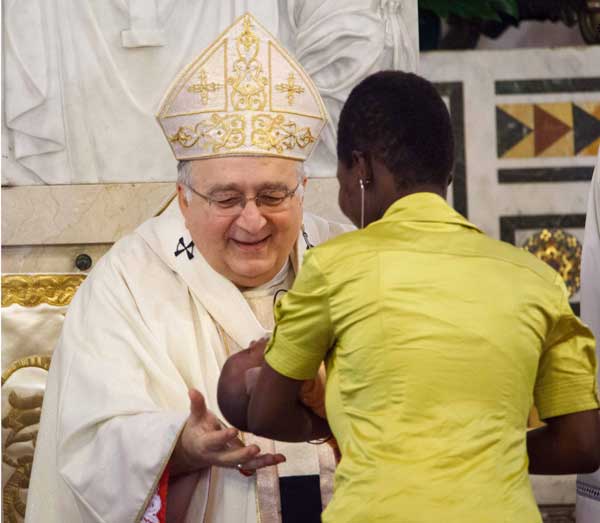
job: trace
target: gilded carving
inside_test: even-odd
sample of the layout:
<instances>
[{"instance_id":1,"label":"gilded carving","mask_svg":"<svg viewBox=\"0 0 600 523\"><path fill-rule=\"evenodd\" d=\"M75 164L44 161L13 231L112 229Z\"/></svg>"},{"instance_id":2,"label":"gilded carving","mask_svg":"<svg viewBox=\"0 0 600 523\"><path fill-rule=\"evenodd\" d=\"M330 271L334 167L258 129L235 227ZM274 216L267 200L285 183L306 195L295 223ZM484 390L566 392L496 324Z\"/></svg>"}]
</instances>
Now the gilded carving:
<instances>
[{"instance_id":1,"label":"gilded carving","mask_svg":"<svg viewBox=\"0 0 600 523\"><path fill-rule=\"evenodd\" d=\"M34 275L2 275L2 308L15 304L27 307L33 307L43 303L56 306L65 306L69 304L76 291L85 278L85 274L62 275L48 274L38 274Z\"/></svg>"},{"instance_id":2,"label":"gilded carving","mask_svg":"<svg viewBox=\"0 0 600 523\"><path fill-rule=\"evenodd\" d=\"M168 138L172 142L178 142L184 147L189 148L194 146L199 143L203 148L211 148L216 153L224 149L228 150L237 148L244 144L245 138L245 118L241 115L221 115L214 113L209 120L204 120L193 126L180 127L176 133Z\"/></svg>"},{"instance_id":3,"label":"gilded carving","mask_svg":"<svg viewBox=\"0 0 600 523\"><path fill-rule=\"evenodd\" d=\"M234 110L239 111L253 110L258 111L265 110L267 99L267 92L268 78L264 76L261 63L257 59L260 46L260 40L252 30L250 17L246 15L243 21L244 29L236 39L238 58L233 64L233 72L235 76L228 78L228 82L232 87L232 94L231 99Z\"/></svg>"},{"instance_id":4,"label":"gilded carving","mask_svg":"<svg viewBox=\"0 0 600 523\"><path fill-rule=\"evenodd\" d=\"M252 118L252 136L251 134L252 145L268 151L275 151L280 154L285 150L292 150L297 146L302 149L316 140L312 135L309 127L299 128L295 122L288 120L286 121L283 115L272 116L265 114L257 115Z\"/></svg>"},{"instance_id":5,"label":"gilded carving","mask_svg":"<svg viewBox=\"0 0 600 523\"><path fill-rule=\"evenodd\" d=\"M3 488L3 516L6 522L17 523L23 521L25 514L27 490L29 486L32 465L38 430L36 428L40 421L43 393L39 392L28 396L21 396L14 390L8 394L9 412L2 420L2 429L9 431L3 446L2 458L3 462L14 470ZM29 356L13 363L2 374L2 385L16 370L28 367L38 367L47 371L50 365L50 356Z\"/></svg>"},{"instance_id":6,"label":"gilded carving","mask_svg":"<svg viewBox=\"0 0 600 523\"><path fill-rule=\"evenodd\" d=\"M50 356L31 355L15 361L2 372L1 381L2 387L13 373L20 369L27 368L40 368L48 371L50 366L51 358Z\"/></svg>"},{"instance_id":7,"label":"gilded carving","mask_svg":"<svg viewBox=\"0 0 600 523\"><path fill-rule=\"evenodd\" d=\"M582 246L578 239L573 235L561 229L544 229L526 240L523 247L549 265L561 275L571 296L572 296L580 289L580 270L582 250Z\"/></svg>"}]
</instances>

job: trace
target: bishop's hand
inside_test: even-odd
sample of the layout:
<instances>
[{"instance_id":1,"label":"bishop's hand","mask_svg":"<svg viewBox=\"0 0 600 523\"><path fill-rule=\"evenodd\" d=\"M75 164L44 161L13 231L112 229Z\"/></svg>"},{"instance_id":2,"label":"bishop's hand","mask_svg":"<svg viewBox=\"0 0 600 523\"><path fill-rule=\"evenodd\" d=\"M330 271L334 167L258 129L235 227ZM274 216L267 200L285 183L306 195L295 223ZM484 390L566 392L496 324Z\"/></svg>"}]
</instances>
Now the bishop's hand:
<instances>
[{"instance_id":1,"label":"bishop's hand","mask_svg":"<svg viewBox=\"0 0 600 523\"><path fill-rule=\"evenodd\" d=\"M181 433L170 460L170 469L173 476L194 472L212 466L235 468L250 472L285 461L285 457L281 454L261 454L258 446L254 445L245 446L238 437L239 433L237 429L225 427L207 407L203 396L197 389L190 389L189 394L190 402L190 414Z\"/></svg>"}]
</instances>

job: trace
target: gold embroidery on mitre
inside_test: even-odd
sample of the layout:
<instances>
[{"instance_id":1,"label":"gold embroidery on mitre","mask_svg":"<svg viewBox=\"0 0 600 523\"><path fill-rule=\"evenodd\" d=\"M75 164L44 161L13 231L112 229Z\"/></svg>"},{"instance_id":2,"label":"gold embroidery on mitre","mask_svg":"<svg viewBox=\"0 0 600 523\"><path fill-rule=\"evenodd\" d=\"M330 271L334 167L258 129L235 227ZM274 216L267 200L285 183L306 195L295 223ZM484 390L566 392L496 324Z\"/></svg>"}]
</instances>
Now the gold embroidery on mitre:
<instances>
[{"instance_id":1,"label":"gold embroidery on mitre","mask_svg":"<svg viewBox=\"0 0 600 523\"><path fill-rule=\"evenodd\" d=\"M253 110L258 111L264 110L267 102L267 93L268 79L263 73L261 64L257 59L260 48L260 40L253 31L251 25L251 19L249 15L245 15L243 23L244 28L241 34L236 38L238 57L233 64L234 77L227 80L232 86L231 102L234 110L239 111Z\"/></svg>"},{"instance_id":2,"label":"gold embroidery on mitre","mask_svg":"<svg viewBox=\"0 0 600 523\"><path fill-rule=\"evenodd\" d=\"M251 136L252 144L266 151L270 151L274 150L278 153L294 149L296 146L302 149L315 142L315 138L312 135L309 127L298 129L296 123L290 120L286 121L283 115L272 116L265 114L257 115L252 118L252 134Z\"/></svg>"},{"instance_id":3,"label":"gold embroidery on mitre","mask_svg":"<svg viewBox=\"0 0 600 523\"><path fill-rule=\"evenodd\" d=\"M215 112L209 120L202 121L192 127L190 126L180 127L176 133L169 137L170 142L179 142L183 147L190 148L196 146L199 142L202 149L210 148L213 153L218 153L224 150L231 150L240 147L245 142L245 119L239 115L227 115L221 116Z\"/></svg>"},{"instance_id":4,"label":"gold embroidery on mitre","mask_svg":"<svg viewBox=\"0 0 600 523\"><path fill-rule=\"evenodd\" d=\"M188 86L187 91L194 93L199 93L201 100L204 105L208 104L209 93L214 92L223 87L223 85L215 82L207 82L207 72L202 68L199 72L199 83Z\"/></svg>"},{"instance_id":5,"label":"gold embroidery on mitre","mask_svg":"<svg viewBox=\"0 0 600 523\"><path fill-rule=\"evenodd\" d=\"M177 159L188 160L231 155L265 155L304 160L309 156L327 120L327 112L316 87L300 66L277 41L251 14L247 13L238 19L217 38L213 43L179 74L165 95L157 118Z\"/></svg>"},{"instance_id":6,"label":"gold embroidery on mitre","mask_svg":"<svg viewBox=\"0 0 600 523\"><path fill-rule=\"evenodd\" d=\"M294 96L301 94L305 92L304 88L300 86L295 84L295 76L293 72L290 72L287 83L282 83L275 86L277 91L282 92L286 92L287 94L288 103L290 106L294 104Z\"/></svg>"}]
</instances>

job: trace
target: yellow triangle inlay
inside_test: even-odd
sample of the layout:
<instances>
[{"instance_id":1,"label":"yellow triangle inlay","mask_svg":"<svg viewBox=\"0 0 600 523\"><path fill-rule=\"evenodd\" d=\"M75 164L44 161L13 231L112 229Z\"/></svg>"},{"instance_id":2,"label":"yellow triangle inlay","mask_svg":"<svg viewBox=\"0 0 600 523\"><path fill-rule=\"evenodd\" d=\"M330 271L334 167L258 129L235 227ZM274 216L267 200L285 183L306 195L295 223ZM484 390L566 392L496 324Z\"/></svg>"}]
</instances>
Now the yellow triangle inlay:
<instances>
[{"instance_id":1,"label":"yellow triangle inlay","mask_svg":"<svg viewBox=\"0 0 600 523\"><path fill-rule=\"evenodd\" d=\"M517 120L532 129L534 128L534 119L533 104L506 104L502 105L498 105L498 107Z\"/></svg>"},{"instance_id":2,"label":"yellow triangle inlay","mask_svg":"<svg viewBox=\"0 0 600 523\"><path fill-rule=\"evenodd\" d=\"M567 157L574 156L574 135L573 131L570 131L563 136L549 147L542 151L537 157Z\"/></svg>"},{"instance_id":3,"label":"yellow triangle inlay","mask_svg":"<svg viewBox=\"0 0 600 523\"><path fill-rule=\"evenodd\" d=\"M512 148L503 155L502 158L527 158L534 157L534 133L531 133L518 143Z\"/></svg>"},{"instance_id":4,"label":"yellow triangle inlay","mask_svg":"<svg viewBox=\"0 0 600 523\"><path fill-rule=\"evenodd\" d=\"M598 153L599 148L600 150L600 138L599 138L593 142L591 144L580 151L577 156L590 156L595 157Z\"/></svg>"}]
</instances>

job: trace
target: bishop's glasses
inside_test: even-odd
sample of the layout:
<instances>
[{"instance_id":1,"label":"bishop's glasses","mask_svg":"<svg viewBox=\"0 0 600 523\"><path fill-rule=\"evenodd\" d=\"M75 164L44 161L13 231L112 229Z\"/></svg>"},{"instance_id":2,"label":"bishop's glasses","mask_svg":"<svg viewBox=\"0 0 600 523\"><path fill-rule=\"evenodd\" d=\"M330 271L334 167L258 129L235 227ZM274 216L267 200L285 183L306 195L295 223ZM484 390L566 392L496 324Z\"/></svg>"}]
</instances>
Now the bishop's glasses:
<instances>
[{"instance_id":1,"label":"bishop's glasses","mask_svg":"<svg viewBox=\"0 0 600 523\"><path fill-rule=\"evenodd\" d=\"M243 210L249 201L253 201L258 208L262 208L263 212L280 212L287 209L292 198L298 190L300 183L298 183L295 188L291 189L282 188L266 189L261 190L253 197L248 197L244 194L236 191L225 191L210 195L202 194L189 185L186 185L192 192L204 200L221 216L233 216L241 214Z\"/></svg>"}]
</instances>

